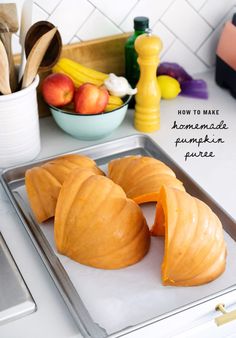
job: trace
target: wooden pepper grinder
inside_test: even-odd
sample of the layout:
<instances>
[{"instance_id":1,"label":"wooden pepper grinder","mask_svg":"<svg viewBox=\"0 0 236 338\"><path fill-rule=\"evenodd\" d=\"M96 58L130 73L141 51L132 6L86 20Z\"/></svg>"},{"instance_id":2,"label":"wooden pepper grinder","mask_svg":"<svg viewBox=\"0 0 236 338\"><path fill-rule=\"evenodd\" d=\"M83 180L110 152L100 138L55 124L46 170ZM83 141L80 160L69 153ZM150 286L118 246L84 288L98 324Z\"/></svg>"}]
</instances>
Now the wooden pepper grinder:
<instances>
[{"instance_id":1,"label":"wooden pepper grinder","mask_svg":"<svg viewBox=\"0 0 236 338\"><path fill-rule=\"evenodd\" d=\"M136 104L135 105L134 124L136 129L142 132L152 132L158 130L160 127L160 104L161 94L159 86L156 79L156 75L157 67L160 61L159 59L159 55L162 48L162 43L159 37L151 34L151 29L146 33L141 35L136 39L135 44L135 48L138 54L138 58L137 60L140 67L140 77L137 86L137 93L135 97Z\"/></svg>"}]
</instances>

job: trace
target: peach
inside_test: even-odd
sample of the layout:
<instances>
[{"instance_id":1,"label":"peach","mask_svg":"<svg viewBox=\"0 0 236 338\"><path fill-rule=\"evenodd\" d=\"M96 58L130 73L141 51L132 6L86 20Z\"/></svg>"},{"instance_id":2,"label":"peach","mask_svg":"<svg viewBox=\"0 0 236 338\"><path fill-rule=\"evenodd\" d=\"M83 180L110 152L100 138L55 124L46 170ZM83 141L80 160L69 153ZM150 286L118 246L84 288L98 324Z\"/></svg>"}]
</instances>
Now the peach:
<instances>
[{"instance_id":1,"label":"peach","mask_svg":"<svg viewBox=\"0 0 236 338\"><path fill-rule=\"evenodd\" d=\"M74 105L75 111L76 113L85 114L97 114L103 112L108 102L109 96L108 92L106 88L102 86L99 87L93 84L89 83L83 83L78 89L75 93L74 98Z\"/></svg>"},{"instance_id":2,"label":"peach","mask_svg":"<svg viewBox=\"0 0 236 338\"><path fill-rule=\"evenodd\" d=\"M70 103L73 99L75 88L74 84L70 77L64 74L58 73L53 73L55 74L51 74L44 79L42 83L41 90L44 99L47 103L56 107L61 107Z\"/></svg>"}]
</instances>

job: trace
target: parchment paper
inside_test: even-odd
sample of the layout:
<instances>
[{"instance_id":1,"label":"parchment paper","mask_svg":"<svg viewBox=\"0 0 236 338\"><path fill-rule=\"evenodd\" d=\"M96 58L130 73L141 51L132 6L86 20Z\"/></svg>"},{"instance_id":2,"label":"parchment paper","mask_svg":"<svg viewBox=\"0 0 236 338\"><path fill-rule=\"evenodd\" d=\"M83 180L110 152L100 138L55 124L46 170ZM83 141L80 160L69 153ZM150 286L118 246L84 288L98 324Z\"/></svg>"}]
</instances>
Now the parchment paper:
<instances>
[{"instance_id":1,"label":"parchment paper","mask_svg":"<svg viewBox=\"0 0 236 338\"><path fill-rule=\"evenodd\" d=\"M57 255L94 321L104 328L110 334L123 329L129 326L132 326L166 313L220 291L235 284L236 284L236 242L225 232L224 234L228 251L226 271L219 278L212 282L202 286L192 287L179 287L163 286L161 283L161 265L163 257L164 247L164 238L152 238L149 253L138 263L129 267L117 270L105 270L84 266L56 252L53 230L53 221L40 224L40 227L55 253ZM150 226L154 220L155 204L148 204L142 207L145 216ZM28 205L24 186L18 189L18 191Z\"/></svg>"}]
</instances>

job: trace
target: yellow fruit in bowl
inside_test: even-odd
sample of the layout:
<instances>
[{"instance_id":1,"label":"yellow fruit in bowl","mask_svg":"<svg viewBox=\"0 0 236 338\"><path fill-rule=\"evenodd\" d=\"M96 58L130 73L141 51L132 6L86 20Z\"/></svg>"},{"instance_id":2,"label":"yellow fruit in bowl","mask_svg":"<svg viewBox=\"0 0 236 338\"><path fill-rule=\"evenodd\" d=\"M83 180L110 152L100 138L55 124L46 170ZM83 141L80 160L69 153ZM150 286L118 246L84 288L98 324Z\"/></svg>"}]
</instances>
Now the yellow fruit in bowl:
<instances>
[{"instance_id":1,"label":"yellow fruit in bowl","mask_svg":"<svg viewBox=\"0 0 236 338\"><path fill-rule=\"evenodd\" d=\"M178 81L174 78L171 77L167 75L161 75L157 77L157 81L161 91L161 98L166 99L172 99L176 98L181 91L180 85Z\"/></svg>"}]
</instances>

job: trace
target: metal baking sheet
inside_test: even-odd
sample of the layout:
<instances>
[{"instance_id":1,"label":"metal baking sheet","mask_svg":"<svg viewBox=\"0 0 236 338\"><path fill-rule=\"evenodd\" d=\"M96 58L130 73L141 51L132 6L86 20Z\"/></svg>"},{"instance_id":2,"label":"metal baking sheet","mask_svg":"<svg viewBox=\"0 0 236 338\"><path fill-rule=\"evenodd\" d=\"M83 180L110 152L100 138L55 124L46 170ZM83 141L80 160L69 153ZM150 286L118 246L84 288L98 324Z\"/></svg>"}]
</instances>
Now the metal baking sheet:
<instances>
[{"instance_id":1,"label":"metal baking sheet","mask_svg":"<svg viewBox=\"0 0 236 338\"><path fill-rule=\"evenodd\" d=\"M12 320L28 315L36 310L36 305L21 275L15 262L3 237L0 232L0 326Z\"/></svg>"},{"instance_id":2,"label":"metal baking sheet","mask_svg":"<svg viewBox=\"0 0 236 338\"><path fill-rule=\"evenodd\" d=\"M71 152L87 155L95 160L103 169L111 159L132 154L151 156L162 161L172 168L178 177L184 184L187 191L209 205L221 220L224 228L228 251L227 268L224 274L215 281L202 286L189 288L162 287L160 277L160 267L163 254L163 239L153 237L151 248L147 256L139 263L128 268L112 271L101 270L83 266L57 253L55 249L53 237L53 224L49 222L43 225L36 223L28 205L24 189L24 175L26 170L36 165L40 165L53 157L5 170L2 174L1 181L10 199L62 295L77 323L84 337L119 337L127 333L164 320L181 312L196 308L195 316L198 317L200 305L215 299L217 305L217 299L223 295L231 292L236 302L236 267L235 263L236 251L235 241L236 237L236 227L235 220L229 215L161 149L148 136L142 135L131 136ZM144 209L145 215L151 216L147 205ZM138 301L141 306L136 306Z\"/></svg>"}]
</instances>

